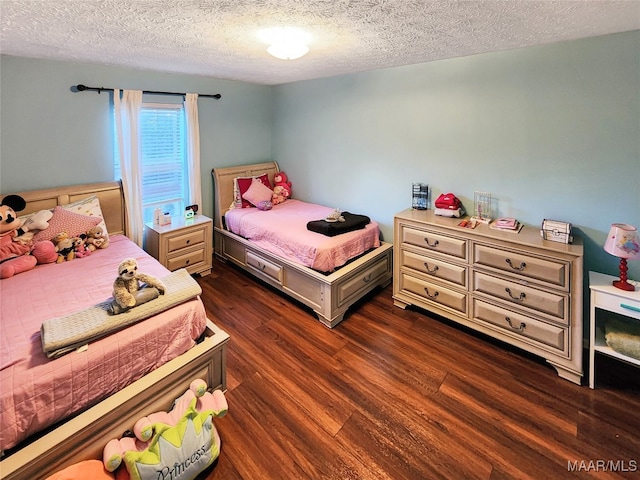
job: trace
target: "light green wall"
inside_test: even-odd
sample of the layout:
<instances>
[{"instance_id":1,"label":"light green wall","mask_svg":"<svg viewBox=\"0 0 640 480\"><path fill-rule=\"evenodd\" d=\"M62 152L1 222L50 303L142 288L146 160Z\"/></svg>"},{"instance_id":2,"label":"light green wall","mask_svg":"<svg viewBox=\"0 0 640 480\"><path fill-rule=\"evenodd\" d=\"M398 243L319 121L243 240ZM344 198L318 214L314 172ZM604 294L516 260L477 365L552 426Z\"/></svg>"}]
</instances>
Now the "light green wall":
<instances>
[{"instance_id":1,"label":"light green wall","mask_svg":"<svg viewBox=\"0 0 640 480\"><path fill-rule=\"evenodd\" d=\"M273 154L292 181L294 196L370 216L380 223L386 240L392 241L393 214L410 206L412 182L430 183L434 199L439 193L452 191L471 209L475 190L492 192L500 216L515 216L529 225L539 226L544 218L571 222L585 241L585 268L617 275L618 260L601 250L611 222L622 222L640 226L640 31L601 37L281 85L273 88ZM629 275L640 280L640 262L629 262Z\"/></svg>"},{"instance_id":2,"label":"light green wall","mask_svg":"<svg viewBox=\"0 0 640 480\"><path fill-rule=\"evenodd\" d=\"M188 75L165 74L133 69L2 56L0 60L0 123L0 191L9 192L113 180L113 137L111 95L107 93L72 92L71 87L81 83L89 86L178 92L221 93L221 100L201 98L198 103L200 124L203 213L211 216L213 212L213 186L211 171L213 167L265 161L271 159L271 87ZM155 101L180 101L180 97L154 97Z\"/></svg>"}]
</instances>

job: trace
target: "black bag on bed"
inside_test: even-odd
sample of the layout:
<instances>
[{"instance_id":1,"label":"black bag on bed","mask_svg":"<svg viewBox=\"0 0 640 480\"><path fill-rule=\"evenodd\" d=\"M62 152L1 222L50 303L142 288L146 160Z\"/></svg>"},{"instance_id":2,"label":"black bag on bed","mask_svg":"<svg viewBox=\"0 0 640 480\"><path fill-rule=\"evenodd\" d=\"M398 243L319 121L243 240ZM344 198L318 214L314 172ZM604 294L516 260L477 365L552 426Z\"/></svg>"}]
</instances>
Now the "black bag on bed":
<instances>
[{"instance_id":1,"label":"black bag on bed","mask_svg":"<svg viewBox=\"0 0 640 480\"><path fill-rule=\"evenodd\" d=\"M352 214L348 212L342 212L341 214L344 218L344 222L337 221L335 222L329 222L325 220L321 220L311 221L307 223L307 229L314 232L329 236L335 236L344 233L365 228L370 222L370 218L364 215Z\"/></svg>"}]
</instances>

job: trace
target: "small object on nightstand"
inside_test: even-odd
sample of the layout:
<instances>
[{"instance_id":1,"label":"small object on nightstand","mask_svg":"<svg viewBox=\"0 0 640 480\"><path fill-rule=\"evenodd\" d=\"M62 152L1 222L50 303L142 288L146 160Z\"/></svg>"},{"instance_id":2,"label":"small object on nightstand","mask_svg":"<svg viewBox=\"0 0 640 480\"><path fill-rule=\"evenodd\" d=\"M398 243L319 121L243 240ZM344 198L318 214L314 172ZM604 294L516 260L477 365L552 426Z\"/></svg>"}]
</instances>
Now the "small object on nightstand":
<instances>
[{"instance_id":1,"label":"small object on nightstand","mask_svg":"<svg viewBox=\"0 0 640 480\"><path fill-rule=\"evenodd\" d=\"M161 226L163 226L171 224L171 214L170 216L169 212L165 212L164 214L160 215L159 224Z\"/></svg>"},{"instance_id":2,"label":"small object on nightstand","mask_svg":"<svg viewBox=\"0 0 640 480\"><path fill-rule=\"evenodd\" d=\"M604 250L612 255L620 258L620 263L619 267L620 273L620 279L612 282L614 286L625 291L634 291L635 287L627 281L627 259L640 259L640 240L638 239L637 230L634 226L626 224L616 223L611 226L610 231L604 246Z\"/></svg>"}]
</instances>

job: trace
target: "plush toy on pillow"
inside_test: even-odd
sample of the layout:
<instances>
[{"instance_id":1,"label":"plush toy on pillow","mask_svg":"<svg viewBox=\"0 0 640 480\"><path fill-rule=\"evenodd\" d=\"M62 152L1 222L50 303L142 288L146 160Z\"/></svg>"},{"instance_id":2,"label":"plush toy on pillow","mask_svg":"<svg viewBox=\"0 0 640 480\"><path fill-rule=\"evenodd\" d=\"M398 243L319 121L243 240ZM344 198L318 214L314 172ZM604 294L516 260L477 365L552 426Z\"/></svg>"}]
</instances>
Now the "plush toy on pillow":
<instances>
[{"instance_id":1,"label":"plush toy on pillow","mask_svg":"<svg viewBox=\"0 0 640 480\"><path fill-rule=\"evenodd\" d=\"M118 274L113 286L113 298L111 313L118 314L147 301L157 298L158 294L164 294L166 289L165 284L159 279L151 275L138 272L138 266L137 261L133 258L127 258L121 262L118 268Z\"/></svg>"},{"instance_id":2,"label":"plush toy on pillow","mask_svg":"<svg viewBox=\"0 0 640 480\"><path fill-rule=\"evenodd\" d=\"M66 232L60 232L54 236L51 240L55 246L55 251L57 252L57 256L56 263L62 263L66 261L72 261L75 257L75 246L73 238Z\"/></svg>"},{"instance_id":3,"label":"plush toy on pillow","mask_svg":"<svg viewBox=\"0 0 640 480\"><path fill-rule=\"evenodd\" d=\"M113 472L124 462L132 480L155 480L159 478L193 478L213 463L220 453L220 438L213 422L213 417L223 417L229 409L223 391L217 390L212 393L206 392L206 383L199 379L191 383L190 388L180 397L176 399L171 411L155 413L141 419L135 424L133 430L136 438L128 437L109 441L103 451L103 460L106 470Z\"/></svg>"},{"instance_id":4,"label":"plush toy on pillow","mask_svg":"<svg viewBox=\"0 0 640 480\"><path fill-rule=\"evenodd\" d=\"M285 201L290 198L292 193L291 186L291 182L289 181L287 176L284 172L280 171L275 174L274 179L274 186L272 200L273 205L277 205Z\"/></svg>"},{"instance_id":5,"label":"plush toy on pillow","mask_svg":"<svg viewBox=\"0 0 640 480\"><path fill-rule=\"evenodd\" d=\"M96 226L86 232L86 238L85 243L88 250L93 251L106 248L109 246L109 240L102 227Z\"/></svg>"},{"instance_id":6,"label":"plush toy on pillow","mask_svg":"<svg viewBox=\"0 0 640 480\"><path fill-rule=\"evenodd\" d=\"M27 206L25 201L20 195L7 195L0 203L0 278L9 278L16 274L33 269L38 264L51 263L55 261L57 257L54 246L51 242L32 242L32 235L21 237L25 232L21 220L17 217L16 212L24 210ZM37 226L46 228L46 220L41 221L44 217L40 215ZM35 226L30 227L35 230Z\"/></svg>"}]
</instances>

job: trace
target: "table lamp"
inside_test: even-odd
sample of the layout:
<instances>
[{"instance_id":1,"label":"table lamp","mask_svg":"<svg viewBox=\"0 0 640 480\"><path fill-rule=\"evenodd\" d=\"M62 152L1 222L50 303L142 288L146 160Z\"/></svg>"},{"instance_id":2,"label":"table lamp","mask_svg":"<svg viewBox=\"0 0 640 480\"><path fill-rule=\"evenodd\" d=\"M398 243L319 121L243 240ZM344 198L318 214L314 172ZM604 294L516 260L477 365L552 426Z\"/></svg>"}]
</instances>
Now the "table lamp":
<instances>
[{"instance_id":1,"label":"table lamp","mask_svg":"<svg viewBox=\"0 0 640 480\"><path fill-rule=\"evenodd\" d=\"M620 258L620 279L613 282L614 286L620 289L628 291L634 291L635 287L627 281L627 259L640 259L640 241L638 237L637 228L627 224L616 223L612 225L604 246L604 250L610 254Z\"/></svg>"}]
</instances>

